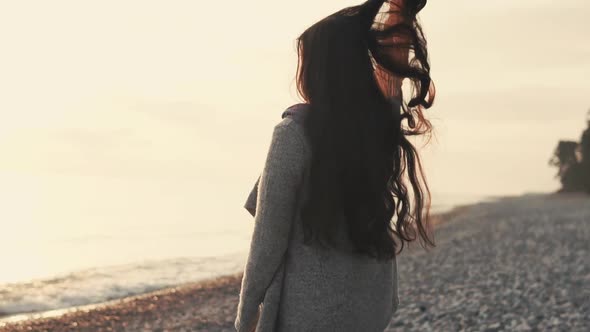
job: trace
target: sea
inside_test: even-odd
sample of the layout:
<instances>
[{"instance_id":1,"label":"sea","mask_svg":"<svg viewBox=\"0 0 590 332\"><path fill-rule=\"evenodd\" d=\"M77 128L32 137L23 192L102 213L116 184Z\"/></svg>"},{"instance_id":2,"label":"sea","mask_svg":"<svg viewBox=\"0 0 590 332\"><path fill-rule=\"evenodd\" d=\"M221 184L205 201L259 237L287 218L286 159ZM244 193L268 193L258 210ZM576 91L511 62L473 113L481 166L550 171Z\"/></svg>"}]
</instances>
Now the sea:
<instances>
[{"instance_id":1,"label":"sea","mask_svg":"<svg viewBox=\"0 0 590 332\"><path fill-rule=\"evenodd\" d=\"M239 272L243 269L247 256L252 229L253 219L240 204L245 200L247 189L233 201L235 206L227 210L235 212L220 213L217 206L206 204L178 203L186 198L178 191L189 191L192 187L172 183L168 189L159 182L156 188L144 183L130 183L130 179L118 180L74 178L70 175L56 178L53 183L38 179L15 178L13 174L10 178L3 178L3 183L18 182L3 189L3 216L12 218L12 222L3 224L11 229L3 231L0 246L2 254L0 281L0 321L26 317L25 313L38 313L99 303ZM433 203L433 213L446 212L456 206L482 201L485 197L456 195L437 195ZM166 214L183 209L190 218L163 218ZM92 199L92 193L102 192L100 209ZM47 190L59 187L61 195L54 197ZM39 215L52 220L60 219L59 227L54 223L45 222ZM119 190L105 194L107 188ZM186 208L197 204L195 209Z\"/></svg>"}]
</instances>

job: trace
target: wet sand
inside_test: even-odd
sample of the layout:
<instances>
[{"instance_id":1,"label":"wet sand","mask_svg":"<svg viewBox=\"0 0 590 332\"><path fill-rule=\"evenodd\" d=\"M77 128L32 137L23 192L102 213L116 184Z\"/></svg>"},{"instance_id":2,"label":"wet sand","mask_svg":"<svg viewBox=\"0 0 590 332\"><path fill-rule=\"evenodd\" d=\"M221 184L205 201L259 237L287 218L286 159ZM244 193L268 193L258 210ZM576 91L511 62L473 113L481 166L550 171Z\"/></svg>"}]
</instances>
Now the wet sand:
<instances>
[{"instance_id":1,"label":"wet sand","mask_svg":"<svg viewBox=\"0 0 590 332\"><path fill-rule=\"evenodd\" d=\"M63 311L57 311L57 316L50 312L48 317L42 317L6 324L0 327L0 331L45 331L49 332L74 331L216 331L227 330L228 324L233 323L240 286L241 274L226 276L203 282L181 286L109 302L104 304L94 305Z\"/></svg>"}]
</instances>

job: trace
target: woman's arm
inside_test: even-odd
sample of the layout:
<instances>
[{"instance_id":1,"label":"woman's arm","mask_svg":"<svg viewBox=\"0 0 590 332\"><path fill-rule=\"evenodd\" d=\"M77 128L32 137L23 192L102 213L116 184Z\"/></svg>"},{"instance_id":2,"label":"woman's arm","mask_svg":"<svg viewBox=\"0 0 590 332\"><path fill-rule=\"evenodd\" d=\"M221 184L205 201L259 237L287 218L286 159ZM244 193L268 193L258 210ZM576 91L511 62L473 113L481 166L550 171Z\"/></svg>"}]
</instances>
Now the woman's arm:
<instances>
[{"instance_id":1,"label":"woman's arm","mask_svg":"<svg viewBox=\"0 0 590 332\"><path fill-rule=\"evenodd\" d=\"M256 325L259 306L263 301L265 293L287 250L292 222L296 212L297 196L298 190L303 178L305 159L305 149L303 138L295 126L298 126L290 119L286 119L275 126L262 174L259 181L255 220L255 224L248 258L243 277L235 326L238 331L252 331Z\"/></svg>"}]
</instances>

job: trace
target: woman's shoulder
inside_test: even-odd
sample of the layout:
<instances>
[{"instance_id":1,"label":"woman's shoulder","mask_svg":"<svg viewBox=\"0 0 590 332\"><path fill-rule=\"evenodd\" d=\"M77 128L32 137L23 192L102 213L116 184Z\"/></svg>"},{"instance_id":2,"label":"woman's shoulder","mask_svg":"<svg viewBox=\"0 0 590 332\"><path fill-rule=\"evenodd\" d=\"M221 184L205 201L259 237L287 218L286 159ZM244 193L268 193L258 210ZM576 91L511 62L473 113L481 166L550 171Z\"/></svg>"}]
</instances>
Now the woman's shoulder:
<instances>
[{"instance_id":1,"label":"woman's shoulder","mask_svg":"<svg viewBox=\"0 0 590 332\"><path fill-rule=\"evenodd\" d=\"M275 130L287 129L289 131L293 131L299 136L304 137L304 120L307 115L309 111L309 104L296 104L289 107L282 113L281 117L281 121L275 125Z\"/></svg>"},{"instance_id":2,"label":"woman's shoulder","mask_svg":"<svg viewBox=\"0 0 590 332\"><path fill-rule=\"evenodd\" d=\"M295 121L295 122L302 123L304 119L308 113L310 109L310 105L305 103L300 103L291 106L286 109L282 114L282 119L289 118Z\"/></svg>"},{"instance_id":3,"label":"woman's shoulder","mask_svg":"<svg viewBox=\"0 0 590 332\"><path fill-rule=\"evenodd\" d=\"M308 150L308 142L305 134L303 122L309 110L309 104L295 104L295 105L288 107L282 114L280 122L277 123L274 128L274 136L282 136L282 141L292 142L288 145L299 145L300 147L304 147L304 150Z\"/></svg>"}]
</instances>

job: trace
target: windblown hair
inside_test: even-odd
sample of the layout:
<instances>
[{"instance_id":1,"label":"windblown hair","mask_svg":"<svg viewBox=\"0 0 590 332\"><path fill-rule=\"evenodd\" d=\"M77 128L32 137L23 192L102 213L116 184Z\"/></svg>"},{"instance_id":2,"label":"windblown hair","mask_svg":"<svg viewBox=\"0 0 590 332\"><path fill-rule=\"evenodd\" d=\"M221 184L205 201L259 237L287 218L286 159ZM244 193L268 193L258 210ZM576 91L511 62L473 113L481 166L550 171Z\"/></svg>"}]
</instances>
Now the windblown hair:
<instances>
[{"instance_id":1,"label":"windblown hair","mask_svg":"<svg viewBox=\"0 0 590 332\"><path fill-rule=\"evenodd\" d=\"M306 30L298 39L299 61L297 79L298 92L311 107L304 124L312 146L312 160L309 177L311 192L303 207L303 226L306 244L316 240L322 245L333 246L336 229L345 224L349 237L357 252L381 259L390 259L403 250L404 244L420 238L422 247L435 246L429 220L430 194L417 151L408 138L412 136L427 134L431 131L431 125L422 112L433 104L435 92L431 77L425 38L416 15L426 5L426 0L370 0L359 6L346 8L323 19ZM410 98L405 101L400 82L407 78L412 86ZM378 20L388 15L396 15L396 24L388 24L389 20Z\"/></svg>"}]
</instances>

